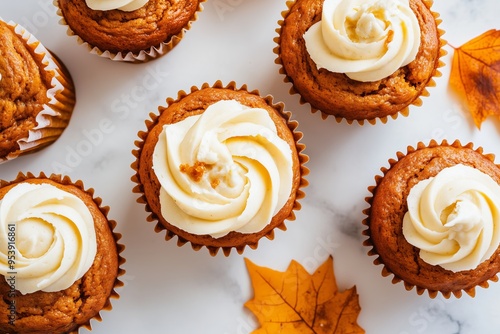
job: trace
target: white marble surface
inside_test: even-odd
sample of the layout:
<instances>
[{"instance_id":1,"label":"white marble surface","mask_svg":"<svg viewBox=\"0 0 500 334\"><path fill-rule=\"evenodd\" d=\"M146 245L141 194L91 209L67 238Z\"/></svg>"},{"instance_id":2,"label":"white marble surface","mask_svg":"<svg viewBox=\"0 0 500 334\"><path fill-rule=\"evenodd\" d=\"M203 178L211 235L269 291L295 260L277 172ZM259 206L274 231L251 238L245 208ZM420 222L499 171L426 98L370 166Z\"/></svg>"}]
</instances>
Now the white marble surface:
<instances>
[{"instance_id":1,"label":"white marble surface","mask_svg":"<svg viewBox=\"0 0 500 334\"><path fill-rule=\"evenodd\" d=\"M114 300L112 312L102 312L103 322L93 322L93 333L183 333L238 334L251 332L257 325L252 315L242 304L253 295L244 262L246 256L259 265L284 270L293 258L312 271L332 253L339 287L344 290L356 284L362 309L358 322L368 333L383 334L437 333L441 334L496 333L500 332L500 283L494 283L487 289L478 289L475 297L445 300L441 297L432 300L426 295L418 296L415 291L406 291L402 284L392 285L390 278L380 277L381 267L373 265L362 242L362 211L366 206L364 199L381 167L400 150L405 151L407 146L432 139L469 141L500 157L500 121L489 118L479 130L475 128L469 115L451 94L448 85L452 49L448 46L443 73L420 108L412 107L409 116L371 126L348 125L310 113L307 106L299 105L297 95L291 97L275 62L273 39L285 1L249 0L208 0L198 20L179 45L168 55L150 63L139 65L116 63L90 54L65 32L65 28L59 25L51 0L0 1L0 17L23 24L62 59L72 73L76 85L78 101L71 123L58 142L40 152L0 165L0 178L11 180L19 172L63 172L75 180L80 179L111 207L109 217L116 220L126 248L125 286L119 289L120 299ZM146 213L132 192L132 151L137 132L144 129L144 119L169 97L205 82L214 83L219 78L225 83L233 80L283 101L299 122L310 159L309 187L296 221L287 223L288 231L277 231L275 240L262 239L257 250L247 249L242 257L234 252L227 258L220 254L212 258L205 249L195 252L188 246L178 247L175 240L165 242L162 234L155 234L152 224L146 222ZM437 0L433 8L441 14L446 40L456 47L490 28L498 28L499 0Z\"/></svg>"}]
</instances>

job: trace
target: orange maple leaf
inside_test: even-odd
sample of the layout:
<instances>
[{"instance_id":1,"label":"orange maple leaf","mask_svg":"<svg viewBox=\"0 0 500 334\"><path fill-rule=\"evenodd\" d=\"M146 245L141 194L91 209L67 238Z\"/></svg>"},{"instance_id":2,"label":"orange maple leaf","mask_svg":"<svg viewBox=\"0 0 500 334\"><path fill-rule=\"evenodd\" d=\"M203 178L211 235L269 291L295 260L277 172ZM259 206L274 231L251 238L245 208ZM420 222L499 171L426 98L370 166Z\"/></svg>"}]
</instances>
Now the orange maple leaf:
<instances>
[{"instance_id":1,"label":"orange maple leaf","mask_svg":"<svg viewBox=\"0 0 500 334\"><path fill-rule=\"evenodd\" d=\"M479 128L484 120L491 115L496 116L500 118L500 30L492 29L471 40L460 47L456 48L454 53L450 77L450 84L457 92L461 97L465 98L468 107L473 117L475 124Z\"/></svg>"},{"instance_id":2,"label":"orange maple leaf","mask_svg":"<svg viewBox=\"0 0 500 334\"><path fill-rule=\"evenodd\" d=\"M246 302L245 306L255 314L261 326L253 334L276 333L291 334L356 334L365 332L357 323L357 319L360 309L356 286L343 292L338 292L333 269L333 258L330 256L316 271L312 276L296 261L291 262L286 272L280 272L253 264L250 260L245 259L254 290L254 298Z\"/></svg>"}]
</instances>

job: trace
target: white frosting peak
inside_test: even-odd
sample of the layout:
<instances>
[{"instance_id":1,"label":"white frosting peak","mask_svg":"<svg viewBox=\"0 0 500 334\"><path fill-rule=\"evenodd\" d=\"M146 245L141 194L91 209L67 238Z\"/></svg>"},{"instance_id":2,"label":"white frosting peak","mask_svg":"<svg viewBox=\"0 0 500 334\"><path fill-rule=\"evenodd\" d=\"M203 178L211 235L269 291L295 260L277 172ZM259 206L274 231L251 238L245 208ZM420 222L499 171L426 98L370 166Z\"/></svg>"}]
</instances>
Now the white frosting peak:
<instances>
[{"instance_id":1,"label":"white frosting peak","mask_svg":"<svg viewBox=\"0 0 500 334\"><path fill-rule=\"evenodd\" d=\"M165 125L155 148L153 158L153 169L161 185L160 200L162 216L170 223L190 233L203 235L209 234L215 237L222 237L232 231L244 233L253 233L262 230L287 201L291 192L293 176L291 150L288 144L277 135L276 127L266 110L258 108L250 108L231 100L218 102L209 106L201 115L192 116L173 124Z\"/></svg>"},{"instance_id":2,"label":"white frosting peak","mask_svg":"<svg viewBox=\"0 0 500 334\"><path fill-rule=\"evenodd\" d=\"M420 249L420 257L426 262L455 272L473 269L486 260L496 251L500 242L500 186L488 175L474 168L463 165L458 165L441 170L436 177L420 181L410 191L408 198L408 212L404 215L403 226L403 234L409 243Z\"/></svg>"},{"instance_id":3,"label":"white frosting peak","mask_svg":"<svg viewBox=\"0 0 500 334\"><path fill-rule=\"evenodd\" d=\"M66 289L85 274L93 263L97 249L93 217L85 203L78 197L49 184L42 184L20 183L8 191L0 202L0 273L6 277L15 276L15 288L24 294L40 291L52 292Z\"/></svg>"},{"instance_id":4,"label":"white frosting peak","mask_svg":"<svg viewBox=\"0 0 500 334\"><path fill-rule=\"evenodd\" d=\"M324 68L332 72L345 73L349 78L359 81L375 81L385 78L393 73L399 68L406 65L415 59L420 45L420 28L417 18L409 6L409 0L325 0L323 4L322 19L308 29L304 36L307 50L311 58L316 64L318 68Z\"/></svg>"},{"instance_id":5,"label":"white frosting peak","mask_svg":"<svg viewBox=\"0 0 500 334\"><path fill-rule=\"evenodd\" d=\"M94 10L103 10L101 11L117 9L124 11L133 11L138 9L144 6L149 0L85 0L88 7Z\"/></svg>"}]
</instances>

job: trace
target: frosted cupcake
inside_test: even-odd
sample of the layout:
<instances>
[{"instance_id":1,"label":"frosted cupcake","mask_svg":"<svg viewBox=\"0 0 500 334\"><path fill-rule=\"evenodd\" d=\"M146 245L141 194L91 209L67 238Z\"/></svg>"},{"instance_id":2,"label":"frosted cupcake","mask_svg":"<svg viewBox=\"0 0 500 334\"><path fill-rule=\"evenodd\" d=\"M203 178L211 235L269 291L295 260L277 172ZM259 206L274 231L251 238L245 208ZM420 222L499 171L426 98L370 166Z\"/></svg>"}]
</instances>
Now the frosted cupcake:
<instances>
[{"instance_id":1,"label":"frosted cupcake","mask_svg":"<svg viewBox=\"0 0 500 334\"><path fill-rule=\"evenodd\" d=\"M403 282L408 291L416 287L418 295L427 291L432 298L441 293L447 298L452 294L459 298L463 291L474 297L476 286L488 287L488 281L496 281L500 266L500 167L494 163L493 155L483 154L482 149L473 149L473 144L461 145L458 141L451 144L432 141L428 146L420 142L415 150L411 146L406 154L398 153L396 160L390 160L390 168L382 168L383 176L376 176L376 186L369 188L373 196L366 199L370 206L365 212L367 216L364 223L368 228L364 232L369 238L364 244L372 248L368 254L378 256L374 263L383 265L383 276L394 275L393 283Z\"/></svg>"},{"instance_id":2,"label":"frosted cupcake","mask_svg":"<svg viewBox=\"0 0 500 334\"><path fill-rule=\"evenodd\" d=\"M111 308L110 298L118 298L114 288L122 284L117 278L125 272L118 267L125 261L120 254L124 247L117 243L121 236L113 231L116 223L107 219L108 207L101 207L101 199L93 197L93 189L85 190L81 181L74 183L69 179L54 175L47 177L43 174L37 177L31 174L26 175L20 174L14 182L0 181L0 296L0 333L76 333L81 326L90 329L90 319L100 319L99 311Z\"/></svg>"},{"instance_id":3,"label":"frosted cupcake","mask_svg":"<svg viewBox=\"0 0 500 334\"><path fill-rule=\"evenodd\" d=\"M132 166L136 173L132 180L138 184L133 191L141 195L139 202L146 203L146 209L152 213L147 220L156 222L156 232L166 230L167 240L177 235L180 245L189 242L196 251L205 245L214 256L221 247L227 256L234 247L240 254L247 245L254 249L262 237L273 238L275 228L285 229L284 221L295 219L294 210L301 208L298 202L304 195L301 189L307 184L304 177L308 172L304 165L308 159L302 152L305 147L299 143L302 134L296 131L298 124L290 119L290 113L284 112L282 104L274 104L271 97L261 97L257 91L249 92L246 87L236 88L234 81L225 87L218 81L212 86L204 84L201 89L193 87L190 93L180 92L177 99L167 99L167 107L159 107L159 116L151 115L152 119L147 122L147 131L139 133L138 150L133 151L137 160Z\"/></svg>"},{"instance_id":4,"label":"frosted cupcake","mask_svg":"<svg viewBox=\"0 0 500 334\"><path fill-rule=\"evenodd\" d=\"M167 53L183 38L186 31L191 28L191 23L197 19L197 13L202 10L201 4L204 0L185 0L173 2L162 0L54 0L54 4L59 7L58 13L62 17L61 24L68 26L68 35L77 35L79 43L85 44L91 53L119 61L142 62L154 59Z\"/></svg>"},{"instance_id":5,"label":"frosted cupcake","mask_svg":"<svg viewBox=\"0 0 500 334\"><path fill-rule=\"evenodd\" d=\"M75 95L73 83L69 73L61 62L50 52L32 35L21 26L12 22L6 23L0 19L0 51L2 55L0 59L0 163L13 159L21 155L38 150L54 142L62 133L69 123L75 104Z\"/></svg>"},{"instance_id":6,"label":"frosted cupcake","mask_svg":"<svg viewBox=\"0 0 500 334\"><path fill-rule=\"evenodd\" d=\"M438 15L431 11L432 0L366 0L362 1L346 0L297 0L286 2L289 9L281 13L284 19L279 22L278 35L275 40L278 45L274 50L278 57L275 62L281 66L280 73L285 74L285 81L293 84L291 92L300 94L302 103L309 103L313 112L321 111L323 118L332 115L340 122L343 118L349 123L356 121L362 125L365 121L374 124L378 118L385 123L388 117L396 118L398 114L408 115L409 105L421 105L420 97L428 95L426 88L434 85L433 77L440 75L437 68L443 65L439 59L443 54L441 36L443 32L438 29Z\"/></svg>"}]
</instances>

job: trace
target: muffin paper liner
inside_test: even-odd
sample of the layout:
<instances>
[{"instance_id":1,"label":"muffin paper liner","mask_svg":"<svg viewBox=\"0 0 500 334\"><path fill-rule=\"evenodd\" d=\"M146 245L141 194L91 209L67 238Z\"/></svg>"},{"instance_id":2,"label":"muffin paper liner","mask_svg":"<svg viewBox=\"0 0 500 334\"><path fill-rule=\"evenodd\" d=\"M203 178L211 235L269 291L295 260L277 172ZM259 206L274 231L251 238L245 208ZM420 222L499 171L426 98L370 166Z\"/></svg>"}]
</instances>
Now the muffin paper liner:
<instances>
[{"instance_id":1,"label":"muffin paper liner","mask_svg":"<svg viewBox=\"0 0 500 334\"><path fill-rule=\"evenodd\" d=\"M365 121L372 125L376 124L378 119L383 124L387 123L389 117L396 120L399 115L406 117L409 115L409 106L412 105L419 107L422 105L422 101L421 97L426 97L430 95L427 88L436 86L434 78L442 76L442 73L438 69L445 66L444 62L440 59L448 53L442 48L448 43L441 37L444 35L445 31L439 28L442 21L439 17L438 13L431 11L436 21L437 30L439 35L439 53L436 66L427 84L418 97L407 106L398 112L390 115L368 119L349 119L324 112L319 109L314 107L302 97L300 93L294 86L293 79L289 77L285 69L280 55L281 45L281 34L284 21L292 7L296 2L296 0L288 0L286 3L287 9L281 12L282 19L278 20L278 28L275 30L278 35L272 40L277 44L273 50L274 54L278 57L275 60L275 64L279 65L279 74L284 74L283 81L288 84L292 84L288 92L292 95L299 95L299 103L302 105L309 105L310 109L313 114L319 111L323 120L325 120L329 117L334 117L337 123L345 121L349 124L356 122L360 125L364 125ZM433 5L433 0L422 0L425 5L429 8Z\"/></svg>"},{"instance_id":2,"label":"muffin paper liner","mask_svg":"<svg viewBox=\"0 0 500 334\"><path fill-rule=\"evenodd\" d=\"M215 256L221 247L225 256L229 256L232 249L235 248L239 254L242 254L246 246L256 250L259 241L231 246L219 246L207 245L188 240L165 227L161 222L158 216L153 212L148 204L140 177L139 172L139 160L144 144L149 133L158 123L159 114L150 113L150 119L146 120L145 124L147 129L138 133L139 140L135 142L137 149L131 151L137 160L130 165L136 174L131 178L135 185L133 192L140 195L137 202L145 205L145 210L150 214L147 218L147 222L156 222L154 230L158 233L166 230L165 240L169 240L176 236L178 237L177 245L181 246L189 242L196 252L205 246L211 255ZM295 211L301 210L300 200L306 196L302 188L306 187L309 183L304 177L309 174L309 170L305 165L310 158L302 152L307 147L299 141L303 138L303 134L297 130L299 123L291 119L292 113L284 110L284 104L281 102L275 104L271 95L263 97L267 104L277 110L287 122L288 127L292 132L295 141L300 167L301 178L296 193L296 197L291 210L288 216L285 220L295 221ZM192 86L190 92L180 91L178 93L177 99L171 98L167 98L167 107L158 107L160 113L163 108L167 108L174 103L179 101L190 94L208 88L218 88L229 89L237 91L245 91L260 97L259 90L248 91L246 84L237 89L235 81L232 81L225 87L219 79L212 85L205 83L199 88ZM260 233L267 229L269 229L263 236L271 240L274 238L274 227L282 230L286 230L285 222L283 221L277 225L270 228L272 224L268 224Z\"/></svg>"},{"instance_id":3,"label":"muffin paper liner","mask_svg":"<svg viewBox=\"0 0 500 334\"><path fill-rule=\"evenodd\" d=\"M174 35L168 40L163 42L158 45L152 46L148 49L137 52L114 52L107 50L102 50L99 48L88 43L81 38L70 28L65 19L59 6L59 0L52 0L57 9L57 13L60 18L59 23L67 28L67 35L71 37L76 37L78 44L84 46L92 54L115 61L134 63L144 63L162 56L166 54L171 50L183 39L185 34L191 27L192 23L198 19L198 14L203 11L203 7L202 3L206 0L201 0L198 5L198 7L193 17L187 24L178 34Z\"/></svg>"},{"instance_id":4,"label":"muffin paper liner","mask_svg":"<svg viewBox=\"0 0 500 334\"><path fill-rule=\"evenodd\" d=\"M111 299L119 299L120 297L116 290L124 285L120 278L125 274L125 270L122 267L126 261L124 257L120 254L125 250L125 246L118 241L122 238L122 235L114 231L117 225L116 221L108 219L108 213L110 208L107 206L102 206L102 199L99 197L95 197L93 188L85 189L83 182L80 180L73 182L68 176L64 176L57 174L52 174L48 176L42 172L37 176L30 172L24 174L21 171L13 181L0 180L0 188L19 183L32 179L36 179L41 180L45 179L50 180L62 185L73 186L90 195L102 214L106 218L114 240L116 244L118 259L118 266L117 275L115 279L114 286L109 295L102 309L93 317L73 330L68 333L71 334L78 334L79 328L85 328L91 330L91 320L103 321L100 312L104 310L109 311L112 309Z\"/></svg>"},{"instance_id":5,"label":"muffin paper liner","mask_svg":"<svg viewBox=\"0 0 500 334\"><path fill-rule=\"evenodd\" d=\"M14 32L25 41L27 47L33 49L35 59L44 66L42 70L52 74L51 87L47 92L49 101L37 115L36 120L37 125L28 131L28 137L18 140L19 149L9 154L3 159L0 158L0 164L24 154L36 151L52 143L58 139L69 123L76 102L76 98L72 79L68 71L60 60L40 43L35 37L19 24L10 21L6 24L14 28Z\"/></svg>"},{"instance_id":6,"label":"muffin paper liner","mask_svg":"<svg viewBox=\"0 0 500 334\"><path fill-rule=\"evenodd\" d=\"M367 254L370 256L376 256L374 264L383 266L381 273L382 277L387 277L393 275L392 280L393 284L403 283L406 290L409 291L415 288L418 295L422 295L426 290L430 298L435 298L440 292L446 300L453 294L456 298L460 298L463 292L474 298L476 287L487 288L489 285L489 281L494 282L498 282L498 273L474 286L467 289L459 289L452 291L442 291L429 289L406 282L403 278L398 276L387 267L382 259L379 255L374 245L370 228L370 221L371 209L376 190L378 186L389 170L393 167L402 159L408 155L421 149L439 147L450 147L462 149L469 149L481 155L486 159L494 162L495 156L492 154L485 154L482 147L474 149L472 142L462 146L461 141L457 140L450 144L445 139L439 144L435 140L431 140L429 144L427 145L420 141L415 148L408 146L406 153L400 152L396 152L396 159L389 159L389 167L381 167L382 175L375 176L375 185L367 188L371 195L365 198L369 206L362 212L367 216L362 223L366 228L361 233L368 238L364 240L363 245L370 248ZM500 165L495 165L500 168Z\"/></svg>"}]
</instances>

